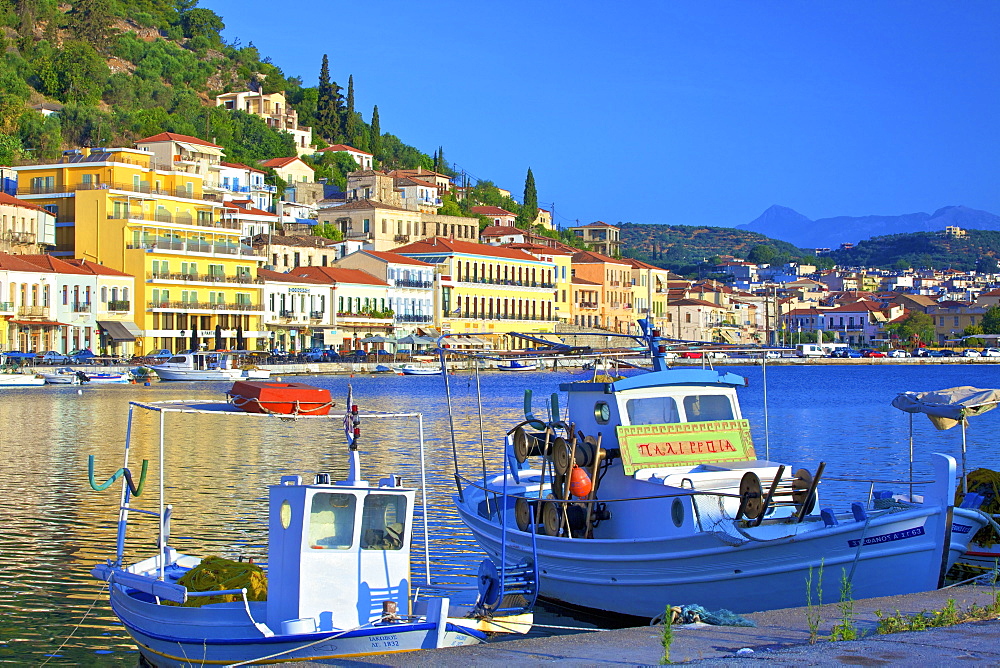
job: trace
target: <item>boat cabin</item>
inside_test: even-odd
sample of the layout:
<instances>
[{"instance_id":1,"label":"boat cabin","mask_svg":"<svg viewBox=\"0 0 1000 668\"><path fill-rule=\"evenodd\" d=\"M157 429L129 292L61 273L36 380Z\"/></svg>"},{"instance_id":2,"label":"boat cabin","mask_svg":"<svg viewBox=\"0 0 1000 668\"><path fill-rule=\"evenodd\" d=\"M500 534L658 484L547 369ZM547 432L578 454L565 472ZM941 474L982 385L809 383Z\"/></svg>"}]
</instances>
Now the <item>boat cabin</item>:
<instances>
[{"instance_id":1,"label":"boat cabin","mask_svg":"<svg viewBox=\"0 0 1000 668\"><path fill-rule=\"evenodd\" d=\"M272 629L294 628L299 632L326 631L351 628L382 618L384 601L394 601L399 614L408 614L411 532L415 490L401 487L397 475L382 479L378 487L370 487L364 482L302 484L300 476L282 476L280 485L270 486L267 624Z\"/></svg>"}]
</instances>

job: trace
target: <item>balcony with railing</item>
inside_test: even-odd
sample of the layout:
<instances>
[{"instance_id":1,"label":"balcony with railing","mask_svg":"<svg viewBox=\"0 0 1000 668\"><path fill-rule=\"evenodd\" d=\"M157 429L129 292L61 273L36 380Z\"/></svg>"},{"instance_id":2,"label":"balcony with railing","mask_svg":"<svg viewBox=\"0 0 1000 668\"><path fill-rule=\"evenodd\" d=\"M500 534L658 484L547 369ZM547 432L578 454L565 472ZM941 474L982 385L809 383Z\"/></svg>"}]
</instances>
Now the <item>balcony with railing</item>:
<instances>
[{"instance_id":1,"label":"balcony with railing","mask_svg":"<svg viewBox=\"0 0 1000 668\"><path fill-rule=\"evenodd\" d=\"M394 287L430 289L433 288L433 282L407 279L394 279Z\"/></svg>"},{"instance_id":2,"label":"balcony with railing","mask_svg":"<svg viewBox=\"0 0 1000 668\"><path fill-rule=\"evenodd\" d=\"M515 280L506 280L488 279L472 277L459 278L457 282L462 283L492 285L516 287L525 287L551 289L555 287L554 283L539 281Z\"/></svg>"},{"instance_id":3,"label":"balcony with railing","mask_svg":"<svg viewBox=\"0 0 1000 668\"><path fill-rule=\"evenodd\" d=\"M107 311L130 311L130 301L124 300L111 300L107 302Z\"/></svg>"},{"instance_id":4,"label":"balcony with railing","mask_svg":"<svg viewBox=\"0 0 1000 668\"><path fill-rule=\"evenodd\" d=\"M396 323L429 323L433 321L433 316L420 314L397 314L394 316Z\"/></svg>"},{"instance_id":5,"label":"balcony with railing","mask_svg":"<svg viewBox=\"0 0 1000 668\"><path fill-rule=\"evenodd\" d=\"M318 321L323 319L324 315L323 311L310 311L309 316L310 320Z\"/></svg>"},{"instance_id":6,"label":"balcony with railing","mask_svg":"<svg viewBox=\"0 0 1000 668\"><path fill-rule=\"evenodd\" d=\"M72 305L72 311L75 313L87 313L91 312L91 304L88 302L74 302Z\"/></svg>"},{"instance_id":7,"label":"balcony with railing","mask_svg":"<svg viewBox=\"0 0 1000 668\"><path fill-rule=\"evenodd\" d=\"M149 309L181 310L185 311L192 310L240 311L264 311L263 304L232 303L210 302L172 301L160 300L158 301L149 301L147 305Z\"/></svg>"},{"instance_id":8,"label":"balcony with railing","mask_svg":"<svg viewBox=\"0 0 1000 668\"><path fill-rule=\"evenodd\" d=\"M394 236L394 243L408 243L412 237L409 235L398 234Z\"/></svg>"},{"instance_id":9,"label":"balcony with railing","mask_svg":"<svg viewBox=\"0 0 1000 668\"><path fill-rule=\"evenodd\" d=\"M201 274L162 272L147 272L147 281L172 281L214 283L253 284L262 284L264 280L247 274L239 275Z\"/></svg>"},{"instance_id":10,"label":"balcony with railing","mask_svg":"<svg viewBox=\"0 0 1000 668\"><path fill-rule=\"evenodd\" d=\"M36 243L36 234L31 232L15 231L8 229L3 233L2 240L12 244L32 244Z\"/></svg>"},{"instance_id":11,"label":"balcony with railing","mask_svg":"<svg viewBox=\"0 0 1000 668\"><path fill-rule=\"evenodd\" d=\"M598 302L588 301L578 302L577 307L584 309L598 309Z\"/></svg>"},{"instance_id":12,"label":"balcony with railing","mask_svg":"<svg viewBox=\"0 0 1000 668\"><path fill-rule=\"evenodd\" d=\"M186 187L180 188L155 188L148 182L144 181L139 183L117 182L96 182L73 184L55 184L51 185L27 183L19 186L17 191L19 195L51 194L93 190L115 190L145 194L160 195L190 199L203 199L202 195L197 195Z\"/></svg>"},{"instance_id":13,"label":"balcony with railing","mask_svg":"<svg viewBox=\"0 0 1000 668\"><path fill-rule=\"evenodd\" d=\"M128 249L137 249L149 252L162 251L183 251L216 255L256 257L266 255L263 250L258 251L249 246L241 244L209 244L198 242L187 242L172 240L159 240L153 241L126 244Z\"/></svg>"},{"instance_id":14,"label":"balcony with railing","mask_svg":"<svg viewBox=\"0 0 1000 668\"><path fill-rule=\"evenodd\" d=\"M513 321L532 321L553 322L559 319L553 314L550 318L543 315L537 315L533 316L529 315L486 313L480 313L476 312L463 314L461 311L449 313L443 313L444 317L459 319L482 320Z\"/></svg>"},{"instance_id":15,"label":"balcony with railing","mask_svg":"<svg viewBox=\"0 0 1000 668\"><path fill-rule=\"evenodd\" d=\"M22 306L17 308L17 317L37 318L46 319L50 318L50 309L46 306Z\"/></svg>"}]
</instances>

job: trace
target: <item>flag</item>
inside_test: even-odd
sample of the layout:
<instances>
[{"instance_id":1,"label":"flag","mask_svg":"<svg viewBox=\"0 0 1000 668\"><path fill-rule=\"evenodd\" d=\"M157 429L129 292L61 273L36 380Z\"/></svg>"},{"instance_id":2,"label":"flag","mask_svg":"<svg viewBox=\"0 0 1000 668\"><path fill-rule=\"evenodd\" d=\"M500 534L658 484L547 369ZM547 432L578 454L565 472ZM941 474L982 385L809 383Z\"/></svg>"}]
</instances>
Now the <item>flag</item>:
<instances>
[{"instance_id":1,"label":"flag","mask_svg":"<svg viewBox=\"0 0 1000 668\"><path fill-rule=\"evenodd\" d=\"M345 436L349 445L353 445L354 441L354 422L352 414L353 398L353 392L352 387L349 383L345 410L344 421Z\"/></svg>"}]
</instances>

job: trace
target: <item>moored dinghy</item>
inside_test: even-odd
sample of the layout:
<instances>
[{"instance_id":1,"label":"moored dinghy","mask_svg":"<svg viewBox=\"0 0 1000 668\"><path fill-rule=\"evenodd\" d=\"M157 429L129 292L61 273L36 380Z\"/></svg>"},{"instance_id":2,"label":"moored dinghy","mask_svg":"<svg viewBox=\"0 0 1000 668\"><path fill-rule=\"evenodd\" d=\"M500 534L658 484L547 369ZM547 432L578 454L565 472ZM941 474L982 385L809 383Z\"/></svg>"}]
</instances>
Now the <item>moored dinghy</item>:
<instances>
[{"instance_id":1,"label":"moored dinghy","mask_svg":"<svg viewBox=\"0 0 1000 668\"><path fill-rule=\"evenodd\" d=\"M463 477L455 463L459 493L454 499L462 519L488 554L526 555L536 532L541 597L578 606L647 617L661 614L666 603L689 602L741 612L803 605L807 576L822 565L838 582L842 571L857 598L915 592L938 588L948 567L966 549L970 535L954 529L953 522L973 533L986 522L977 512L953 507L957 466L951 457L934 455L934 482L923 484L923 503L880 489L877 504L855 502L848 513L819 508L818 485L824 475L822 462L811 472L756 458L748 423L742 416L735 389L745 385L744 377L708 369L667 369L664 345L647 321L640 321L654 370L630 377L601 377L560 387L568 393L568 415L561 414L555 394L547 417L533 416L527 391L524 422L512 426L505 441L504 460L509 470L477 480ZM823 602L838 600L838 587L826 583Z\"/></svg>"},{"instance_id":2,"label":"moored dinghy","mask_svg":"<svg viewBox=\"0 0 1000 668\"><path fill-rule=\"evenodd\" d=\"M403 486L400 477L392 474L372 484L361 478L358 439L361 419L402 420L420 418L418 414L359 413L348 394L348 412L337 415L275 414L236 410L228 404L197 401L131 402L128 434L132 433L134 411L151 411L161 416L171 413L206 416L289 421L294 424L326 420L328 425L343 423L349 443L349 473L344 481L332 482L327 474L317 474L311 483L296 475L284 475L269 491L269 535L266 586L260 582L261 573L251 574L250 584L224 590L194 591L197 569L215 568L217 561L181 554L170 546L170 507L162 496L164 488L163 454L171 439L161 430L158 503L155 510L136 508L134 498L140 495L146 479L146 461L137 485L128 469L130 441L125 444L124 466L105 484L95 482L91 458L91 485L100 491L124 475L116 558L94 568L91 574L109 583L111 605L147 662L158 667L247 662L264 663L294 660L333 660L346 657L480 643L486 639L485 631L526 631L530 626L531 585L518 591L527 595L526 605L501 607L489 594L509 590L514 573L533 586L533 577L523 578L524 570L491 565L481 583L482 594L476 606L455 606L446 597L417 598L420 589L411 582L410 548L414 532L415 488ZM125 564L124 553L130 512L142 512L160 518L159 552L137 563ZM202 597L213 597L212 603L191 607ZM247 397L247 388L234 389L233 395ZM423 456L422 429L418 438Z\"/></svg>"}]
</instances>

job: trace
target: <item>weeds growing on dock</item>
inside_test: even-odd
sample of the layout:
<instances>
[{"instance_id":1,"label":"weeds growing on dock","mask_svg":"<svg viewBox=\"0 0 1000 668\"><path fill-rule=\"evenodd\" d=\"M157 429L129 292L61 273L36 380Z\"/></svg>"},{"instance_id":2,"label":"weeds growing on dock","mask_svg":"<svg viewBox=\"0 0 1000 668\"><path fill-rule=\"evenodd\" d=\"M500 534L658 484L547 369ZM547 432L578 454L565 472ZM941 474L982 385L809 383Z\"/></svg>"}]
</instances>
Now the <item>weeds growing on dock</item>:
<instances>
[{"instance_id":1,"label":"weeds growing on dock","mask_svg":"<svg viewBox=\"0 0 1000 668\"><path fill-rule=\"evenodd\" d=\"M661 643L663 647L663 656L660 661L661 665L671 664L670 655L670 650L673 638L672 633L673 616L674 612L671 606L667 604L663 618L663 627L661 633Z\"/></svg>"},{"instance_id":2,"label":"weeds growing on dock","mask_svg":"<svg viewBox=\"0 0 1000 668\"><path fill-rule=\"evenodd\" d=\"M995 592L991 604L983 606L973 604L965 611L956 610L955 599L949 599L947 603L942 609L931 611L924 610L914 615L904 615L897 609L893 615L885 615L882 610L875 610L875 615L879 619L875 632L880 635L912 631L921 631L931 628L939 628L971 621L982 621L996 619L1000 612L1000 592Z\"/></svg>"},{"instance_id":3,"label":"weeds growing on dock","mask_svg":"<svg viewBox=\"0 0 1000 668\"><path fill-rule=\"evenodd\" d=\"M831 629L830 641L842 641L857 640L860 636L854 624L854 604L852 596L852 584L847 575L846 570L842 570L839 607L840 611L840 621Z\"/></svg>"},{"instance_id":4,"label":"weeds growing on dock","mask_svg":"<svg viewBox=\"0 0 1000 668\"><path fill-rule=\"evenodd\" d=\"M818 608L822 605L822 581L823 575L824 559L821 559L817 574L816 585L816 592L817 604L813 605L812 599L813 585L813 567L810 566L808 575L806 580L807 590L806 594L807 608L807 623L809 630L809 640L810 644L815 643L818 639L818 631L821 620L821 615Z\"/></svg>"}]
</instances>

